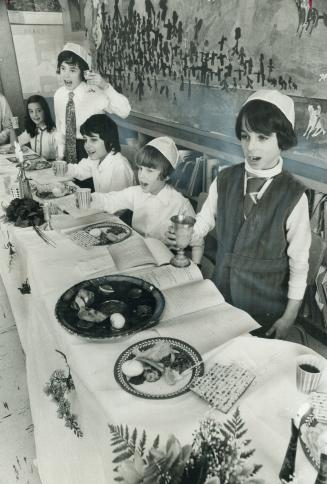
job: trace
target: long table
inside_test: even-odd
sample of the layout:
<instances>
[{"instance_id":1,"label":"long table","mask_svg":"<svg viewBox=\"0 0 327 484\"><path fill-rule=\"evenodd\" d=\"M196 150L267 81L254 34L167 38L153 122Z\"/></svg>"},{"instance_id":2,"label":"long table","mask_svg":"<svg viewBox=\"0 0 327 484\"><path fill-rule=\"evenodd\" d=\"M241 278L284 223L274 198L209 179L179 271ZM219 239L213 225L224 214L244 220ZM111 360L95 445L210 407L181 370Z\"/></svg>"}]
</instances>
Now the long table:
<instances>
[{"instance_id":1,"label":"long table","mask_svg":"<svg viewBox=\"0 0 327 484\"><path fill-rule=\"evenodd\" d=\"M145 400L125 392L117 383L113 374L113 367L120 354L133 343L152 337L174 337L186 341L200 353L207 368L216 362L236 362L254 373L256 378L237 404L248 429L247 435L256 451L252 460L263 466L258 475L268 484L280 482L278 476L290 435L291 419L300 405L307 400L307 396L297 391L295 383L295 360L297 356L312 352L303 346L276 340L264 340L249 336L248 332L257 326L250 316L224 302L218 291L207 282L209 291L216 291L217 303L214 314L207 315L163 318L157 326L135 334L117 339L94 341L70 333L57 322L54 312L55 304L63 292L74 284L91 277L89 272L83 273L85 250L76 246L64 234L57 230L46 232L56 244L55 248L45 244L31 228L17 228L1 223L1 248L0 271L5 284L26 358L27 376L37 454L38 469L43 484L111 484L116 476L113 450L110 444L111 434L108 425L120 425L131 430L135 428L140 436L145 429L150 443L159 433L162 446L173 433L183 445L191 443L193 433L202 418L209 414L219 421L225 420L227 416L216 410L210 409L206 403L192 392L167 400ZM44 390L53 372L58 369L68 375L66 357L75 387L69 394L71 410L76 417L75 430L65 426L64 420L58 414L56 405ZM297 460L299 482L307 484L314 481L316 473L299 448ZM167 300L177 295L182 288L177 287L162 291ZM13 264L9 268L8 257L8 239L15 249ZM28 278L31 294L22 294L18 289ZM323 377L319 389L327 391L327 379ZM188 292L197 298L196 283ZM6 164L0 161L0 174ZM105 268L96 275L106 274ZM5 186L1 192L5 198Z\"/></svg>"}]
</instances>

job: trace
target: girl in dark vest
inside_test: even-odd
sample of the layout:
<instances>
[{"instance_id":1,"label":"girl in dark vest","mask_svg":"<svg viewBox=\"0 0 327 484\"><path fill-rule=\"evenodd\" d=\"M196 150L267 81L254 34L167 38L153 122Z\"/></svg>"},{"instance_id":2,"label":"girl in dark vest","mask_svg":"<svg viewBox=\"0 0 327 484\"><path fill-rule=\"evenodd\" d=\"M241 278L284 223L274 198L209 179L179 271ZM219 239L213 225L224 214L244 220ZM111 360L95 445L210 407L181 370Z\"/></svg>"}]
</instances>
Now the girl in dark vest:
<instances>
[{"instance_id":1,"label":"girl in dark vest","mask_svg":"<svg viewBox=\"0 0 327 484\"><path fill-rule=\"evenodd\" d=\"M194 229L192 245L216 226L217 240L217 252L213 280L228 302L235 306L248 312L262 327L258 333L263 336L285 337L297 316L305 290L308 268L308 258L311 239L308 204L304 186L283 168L281 152L295 146L297 141L294 131L295 113L293 99L275 90L260 90L249 97L242 107L236 121L236 134L241 143L245 159L244 163L225 168L210 187L208 197L197 219Z\"/></svg>"}]
</instances>

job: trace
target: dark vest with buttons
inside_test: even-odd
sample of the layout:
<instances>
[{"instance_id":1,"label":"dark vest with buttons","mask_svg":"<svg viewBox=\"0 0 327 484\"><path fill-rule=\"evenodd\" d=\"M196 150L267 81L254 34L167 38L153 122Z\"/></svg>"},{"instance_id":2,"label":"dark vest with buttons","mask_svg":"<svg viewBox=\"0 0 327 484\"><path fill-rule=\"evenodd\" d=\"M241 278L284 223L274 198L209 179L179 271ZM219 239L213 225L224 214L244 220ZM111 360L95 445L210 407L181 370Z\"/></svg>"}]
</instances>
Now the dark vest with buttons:
<instances>
[{"instance_id":1,"label":"dark vest with buttons","mask_svg":"<svg viewBox=\"0 0 327 484\"><path fill-rule=\"evenodd\" d=\"M305 190L304 186L295 179L292 175L285 171L276 176L265 192L261 200L252 209L245 221L243 210L244 178L245 171L243 163L223 170L217 179L218 200L216 228L217 232L217 250L215 270L213 276L213 280L228 302L237 307L246 311L263 326L270 325L283 314L287 303L287 297L289 274L289 266L287 252L286 225L287 220Z\"/></svg>"}]
</instances>

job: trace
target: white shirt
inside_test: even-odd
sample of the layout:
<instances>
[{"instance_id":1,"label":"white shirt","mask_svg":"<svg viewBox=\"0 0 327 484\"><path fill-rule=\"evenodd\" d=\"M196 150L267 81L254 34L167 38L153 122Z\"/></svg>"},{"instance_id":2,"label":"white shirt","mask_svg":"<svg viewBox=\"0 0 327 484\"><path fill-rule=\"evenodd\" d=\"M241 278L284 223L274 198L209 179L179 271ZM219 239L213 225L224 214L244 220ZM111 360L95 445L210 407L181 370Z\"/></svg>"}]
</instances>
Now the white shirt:
<instances>
[{"instance_id":1,"label":"white shirt","mask_svg":"<svg viewBox=\"0 0 327 484\"><path fill-rule=\"evenodd\" d=\"M195 217L195 213L189 201L173 188L169 185L165 185L160 192L156 195L145 193L139 185L121 191L108 194L100 194L96 193L92 195L92 207L96 208L100 208L110 213L114 213L123 209L129 209L133 211L132 226L139 233L165 241L165 233L171 224L170 218L180 212Z\"/></svg>"},{"instance_id":2,"label":"white shirt","mask_svg":"<svg viewBox=\"0 0 327 484\"><path fill-rule=\"evenodd\" d=\"M30 143L32 149L41 156L48 160L55 160L56 158L57 151L56 130L54 129L50 132L48 132L45 127L43 130L39 129L39 130L35 137L31 137L25 130L18 138L18 142L22 145Z\"/></svg>"},{"instance_id":3,"label":"white shirt","mask_svg":"<svg viewBox=\"0 0 327 484\"><path fill-rule=\"evenodd\" d=\"M0 95L0 144L3 144L7 142L9 138L9 135L10 129L3 127L11 120L12 114L10 107L5 97L1 94Z\"/></svg>"},{"instance_id":4,"label":"white shirt","mask_svg":"<svg viewBox=\"0 0 327 484\"><path fill-rule=\"evenodd\" d=\"M86 82L82 82L73 90L74 94L75 113L76 115L76 139L82 139L80 127L91 115L103 113L115 114L123 118L127 117L131 108L128 99L123 95L117 92L110 84L107 89L102 90L96 86L89 86ZM54 105L56 124L58 135L58 140L59 153L64 154L66 123L66 107L68 100L70 91L63 85L56 92L54 96Z\"/></svg>"},{"instance_id":5,"label":"white shirt","mask_svg":"<svg viewBox=\"0 0 327 484\"><path fill-rule=\"evenodd\" d=\"M306 282L309 265L308 264L309 251L311 243L311 231L307 196L303 194L289 216L286 223L287 254L289 258L290 275L288 286L288 298L298 300L303 298L306 287ZM202 238L215 227L218 201L217 184L217 179L215 179L210 186L208 196L201 210L197 215L192 240L193 243ZM261 199L264 195L265 194L261 194Z\"/></svg>"},{"instance_id":6,"label":"white shirt","mask_svg":"<svg viewBox=\"0 0 327 484\"><path fill-rule=\"evenodd\" d=\"M119 152L115 154L111 151L101 162L98 160L92 160L89 158L84 158L77 164L68 164L68 170L67 174L76 178L82 180L92 177L94 183L95 191L106 193L121 190L131 186L134 184L134 173L127 159Z\"/></svg>"}]
</instances>

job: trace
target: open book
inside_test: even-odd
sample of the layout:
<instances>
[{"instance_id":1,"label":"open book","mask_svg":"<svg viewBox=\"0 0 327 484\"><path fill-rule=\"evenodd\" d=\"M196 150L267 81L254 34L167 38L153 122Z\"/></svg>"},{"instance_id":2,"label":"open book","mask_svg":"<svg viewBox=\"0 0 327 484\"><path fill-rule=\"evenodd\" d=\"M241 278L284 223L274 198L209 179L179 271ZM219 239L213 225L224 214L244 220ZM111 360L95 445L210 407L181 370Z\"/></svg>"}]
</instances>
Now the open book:
<instances>
[{"instance_id":1,"label":"open book","mask_svg":"<svg viewBox=\"0 0 327 484\"><path fill-rule=\"evenodd\" d=\"M139 268L159 266L169 263L172 257L172 253L161 241L151 238L143 238L137 234L133 234L130 238L118 243L104 246L94 247L92 250L92 256L90 256L90 251L86 251L85 258L78 263L79 270L85 275L89 276L101 276L100 272L105 274L123 273L127 273L135 268Z\"/></svg>"},{"instance_id":2,"label":"open book","mask_svg":"<svg viewBox=\"0 0 327 484\"><path fill-rule=\"evenodd\" d=\"M236 308L225 302L224 298L212 281L203 278L199 269L193 262L189 267L184 269L176 268L171 265L133 270L129 274L143 279L154 285L163 292L165 300L165 307L159 323L155 328L161 337L174 337L190 343L196 338L198 350L208 348L208 340L213 348L231 338L241 335L259 327L257 323L245 312Z\"/></svg>"}]
</instances>

